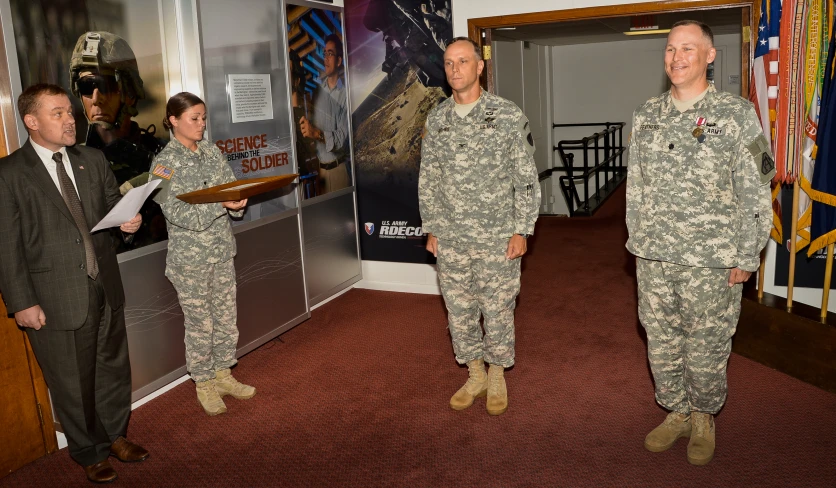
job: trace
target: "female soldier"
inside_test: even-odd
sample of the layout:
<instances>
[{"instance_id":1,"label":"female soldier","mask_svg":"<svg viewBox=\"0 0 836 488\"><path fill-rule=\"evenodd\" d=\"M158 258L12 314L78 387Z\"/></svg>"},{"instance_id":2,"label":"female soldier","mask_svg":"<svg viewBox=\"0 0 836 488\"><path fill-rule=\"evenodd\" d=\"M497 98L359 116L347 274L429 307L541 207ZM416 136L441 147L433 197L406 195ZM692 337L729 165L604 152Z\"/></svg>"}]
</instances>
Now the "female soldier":
<instances>
[{"instance_id":1,"label":"female soldier","mask_svg":"<svg viewBox=\"0 0 836 488\"><path fill-rule=\"evenodd\" d=\"M176 195L233 181L235 176L220 152L213 144L203 139L206 122L206 108L204 102L194 94L182 92L168 99L163 126L174 135L163 151L156 156L152 179L163 179L162 189L155 197L166 219L169 238L165 274L176 289L184 317L187 368L196 384L197 398L208 415L216 415L227 411L221 396L230 395L241 400L255 396L255 388L240 383L231 376L230 367L237 363L235 353L238 339L235 271L233 261L236 251L236 243L227 214L240 217L248 200L201 204L190 204L177 199Z\"/></svg>"}]
</instances>

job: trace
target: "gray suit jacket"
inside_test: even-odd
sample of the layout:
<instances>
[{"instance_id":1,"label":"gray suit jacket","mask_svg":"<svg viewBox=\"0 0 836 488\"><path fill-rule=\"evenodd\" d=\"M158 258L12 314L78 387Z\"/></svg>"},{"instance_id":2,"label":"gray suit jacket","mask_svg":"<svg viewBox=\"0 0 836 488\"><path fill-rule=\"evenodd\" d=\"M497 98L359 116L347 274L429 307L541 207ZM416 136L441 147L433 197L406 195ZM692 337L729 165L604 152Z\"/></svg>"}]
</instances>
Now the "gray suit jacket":
<instances>
[{"instance_id":1,"label":"gray suit jacket","mask_svg":"<svg viewBox=\"0 0 836 488\"><path fill-rule=\"evenodd\" d=\"M76 330L84 324L88 310L88 280L84 245L74 220L59 191L31 144L28 140L21 148L0 161L0 290L10 314L40 304L46 318L46 328L54 330ZM80 199L89 228L93 228L121 198L115 178L102 152L83 146L74 146L67 149ZM114 309L124 304L124 294L110 230L103 230L92 235L100 272L98 279L102 282L108 302Z\"/></svg>"}]
</instances>

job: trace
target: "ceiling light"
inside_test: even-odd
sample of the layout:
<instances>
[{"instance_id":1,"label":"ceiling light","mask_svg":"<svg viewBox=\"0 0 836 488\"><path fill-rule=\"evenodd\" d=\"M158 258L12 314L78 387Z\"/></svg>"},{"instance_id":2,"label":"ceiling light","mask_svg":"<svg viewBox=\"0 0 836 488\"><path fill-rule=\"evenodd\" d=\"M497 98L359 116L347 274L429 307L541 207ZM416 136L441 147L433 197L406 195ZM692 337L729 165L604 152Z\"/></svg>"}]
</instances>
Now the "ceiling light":
<instances>
[{"instance_id":1,"label":"ceiling light","mask_svg":"<svg viewBox=\"0 0 836 488\"><path fill-rule=\"evenodd\" d=\"M641 35L660 34L665 34L669 33L671 29L652 29L650 30L640 30L626 31L622 33L629 36Z\"/></svg>"},{"instance_id":2,"label":"ceiling light","mask_svg":"<svg viewBox=\"0 0 836 488\"><path fill-rule=\"evenodd\" d=\"M516 27L499 27L494 29L494 30L501 31L507 31L516 30Z\"/></svg>"}]
</instances>

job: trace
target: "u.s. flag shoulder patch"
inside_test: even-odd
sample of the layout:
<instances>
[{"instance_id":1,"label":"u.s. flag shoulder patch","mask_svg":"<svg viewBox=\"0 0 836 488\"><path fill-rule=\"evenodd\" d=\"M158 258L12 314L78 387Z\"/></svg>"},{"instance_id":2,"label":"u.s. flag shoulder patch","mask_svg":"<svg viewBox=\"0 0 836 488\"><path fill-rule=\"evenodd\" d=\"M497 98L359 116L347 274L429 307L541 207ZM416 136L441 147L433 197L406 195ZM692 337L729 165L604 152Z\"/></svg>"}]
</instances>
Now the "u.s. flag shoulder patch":
<instances>
[{"instance_id":1,"label":"u.s. flag shoulder patch","mask_svg":"<svg viewBox=\"0 0 836 488\"><path fill-rule=\"evenodd\" d=\"M160 164L157 164L152 173L154 175L165 179L170 180L173 174L173 170L164 166Z\"/></svg>"}]
</instances>

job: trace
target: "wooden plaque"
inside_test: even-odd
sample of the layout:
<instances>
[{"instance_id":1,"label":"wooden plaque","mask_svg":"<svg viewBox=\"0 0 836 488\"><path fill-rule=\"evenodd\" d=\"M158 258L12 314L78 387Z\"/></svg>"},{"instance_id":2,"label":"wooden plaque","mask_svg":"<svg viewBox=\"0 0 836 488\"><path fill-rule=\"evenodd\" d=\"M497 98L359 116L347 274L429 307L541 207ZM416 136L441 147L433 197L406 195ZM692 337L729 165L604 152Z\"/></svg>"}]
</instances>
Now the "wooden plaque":
<instances>
[{"instance_id":1,"label":"wooden plaque","mask_svg":"<svg viewBox=\"0 0 836 488\"><path fill-rule=\"evenodd\" d=\"M298 174L290 174L286 175L237 180L220 185L183 194L177 196L178 199L191 204L211 203L242 200L283 187L291 183L297 178Z\"/></svg>"}]
</instances>

